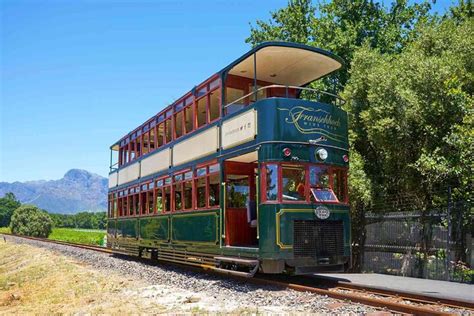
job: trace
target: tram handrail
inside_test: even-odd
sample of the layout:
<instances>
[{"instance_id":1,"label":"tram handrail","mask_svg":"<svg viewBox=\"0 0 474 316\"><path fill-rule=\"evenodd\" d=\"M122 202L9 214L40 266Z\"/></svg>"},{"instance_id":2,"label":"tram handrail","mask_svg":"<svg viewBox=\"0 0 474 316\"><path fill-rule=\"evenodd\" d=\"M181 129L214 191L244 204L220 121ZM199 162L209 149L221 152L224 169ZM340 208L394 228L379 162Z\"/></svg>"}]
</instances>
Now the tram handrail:
<instances>
[{"instance_id":1,"label":"tram handrail","mask_svg":"<svg viewBox=\"0 0 474 316\"><path fill-rule=\"evenodd\" d=\"M336 100L335 104L338 105L338 101L340 102L339 105L343 105L346 101L344 99L332 93L325 91L311 88L295 86L284 85L272 84L274 85L270 85L262 87L261 87L243 96L224 106L224 109L241 101L249 97L254 94L256 95L256 99L255 103L258 99L258 92L266 89L275 88L285 88L286 90L286 97L288 97L288 90L291 89L297 89L307 91L315 92L319 94L323 94L332 97Z\"/></svg>"}]
</instances>

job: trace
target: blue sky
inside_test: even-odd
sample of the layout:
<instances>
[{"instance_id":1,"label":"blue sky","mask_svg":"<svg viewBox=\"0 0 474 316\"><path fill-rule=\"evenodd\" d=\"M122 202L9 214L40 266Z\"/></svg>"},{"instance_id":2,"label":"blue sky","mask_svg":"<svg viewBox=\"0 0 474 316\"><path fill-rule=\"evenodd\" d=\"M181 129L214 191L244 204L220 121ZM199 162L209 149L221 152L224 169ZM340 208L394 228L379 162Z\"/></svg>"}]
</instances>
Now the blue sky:
<instances>
[{"instance_id":1,"label":"blue sky","mask_svg":"<svg viewBox=\"0 0 474 316\"><path fill-rule=\"evenodd\" d=\"M42 179L58 179L70 168L81 168L106 176L108 172L109 145L180 96L251 48L244 41L250 30L249 24L259 19L268 19L270 11L286 6L287 0L258 1L254 0L194 1L130 1L118 1L0 0L1 27L0 32L0 181L20 181ZM443 11L452 1L437 1L435 11Z\"/></svg>"}]
</instances>

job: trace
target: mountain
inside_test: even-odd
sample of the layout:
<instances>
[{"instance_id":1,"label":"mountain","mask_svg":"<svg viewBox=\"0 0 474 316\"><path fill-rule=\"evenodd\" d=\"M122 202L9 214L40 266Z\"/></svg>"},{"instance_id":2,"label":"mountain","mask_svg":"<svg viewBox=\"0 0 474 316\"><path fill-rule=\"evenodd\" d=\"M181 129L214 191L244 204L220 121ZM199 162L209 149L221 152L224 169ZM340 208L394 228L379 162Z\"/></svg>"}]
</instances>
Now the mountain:
<instances>
[{"instance_id":1,"label":"mountain","mask_svg":"<svg viewBox=\"0 0 474 316\"><path fill-rule=\"evenodd\" d=\"M17 198L23 203L33 204L52 213L71 214L83 211L105 211L107 208L107 202L108 180L102 176L78 169L71 169L66 173L62 179L49 181L41 180L37 181L17 182L10 183L4 182L0 182L0 197L2 197L8 192L13 192Z\"/></svg>"}]
</instances>

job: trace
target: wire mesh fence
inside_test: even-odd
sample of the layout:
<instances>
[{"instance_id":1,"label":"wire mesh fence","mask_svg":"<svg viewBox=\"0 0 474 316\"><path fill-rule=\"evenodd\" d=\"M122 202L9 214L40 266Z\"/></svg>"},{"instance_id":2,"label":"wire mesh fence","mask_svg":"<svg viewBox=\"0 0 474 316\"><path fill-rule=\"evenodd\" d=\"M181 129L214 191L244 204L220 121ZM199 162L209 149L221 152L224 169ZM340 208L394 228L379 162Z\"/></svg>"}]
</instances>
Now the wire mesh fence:
<instances>
[{"instance_id":1,"label":"wire mesh fence","mask_svg":"<svg viewBox=\"0 0 474 316\"><path fill-rule=\"evenodd\" d=\"M393 207L387 203L385 209L379 207L363 213L362 225L363 229L354 232L355 236L354 255L353 260L356 271L381 273L405 276L462 282L467 283L474 283L474 272L472 268L474 264L473 243L473 212L471 203L467 201L453 201L449 198L444 205L433 208L427 208L419 210L413 205L405 204L401 207Z\"/></svg>"}]
</instances>

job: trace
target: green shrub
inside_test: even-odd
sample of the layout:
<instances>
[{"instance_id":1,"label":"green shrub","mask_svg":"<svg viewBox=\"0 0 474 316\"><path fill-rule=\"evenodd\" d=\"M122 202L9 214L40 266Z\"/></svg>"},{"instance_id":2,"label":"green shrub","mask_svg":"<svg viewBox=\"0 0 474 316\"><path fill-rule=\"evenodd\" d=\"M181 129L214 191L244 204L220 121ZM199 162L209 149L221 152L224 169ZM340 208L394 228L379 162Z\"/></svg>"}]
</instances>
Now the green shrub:
<instances>
[{"instance_id":1,"label":"green shrub","mask_svg":"<svg viewBox=\"0 0 474 316\"><path fill-rule=\"evenodd\" d=\"M47 238L52 230L52 226L53 222L49 215L45 212L33 205L22 205L15 210L11 218L10 228L12 233L22 235Z\"/></svg>"}]
</instances>

